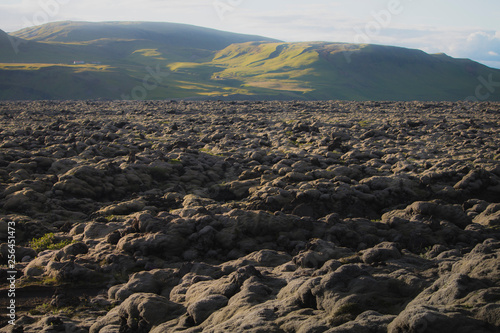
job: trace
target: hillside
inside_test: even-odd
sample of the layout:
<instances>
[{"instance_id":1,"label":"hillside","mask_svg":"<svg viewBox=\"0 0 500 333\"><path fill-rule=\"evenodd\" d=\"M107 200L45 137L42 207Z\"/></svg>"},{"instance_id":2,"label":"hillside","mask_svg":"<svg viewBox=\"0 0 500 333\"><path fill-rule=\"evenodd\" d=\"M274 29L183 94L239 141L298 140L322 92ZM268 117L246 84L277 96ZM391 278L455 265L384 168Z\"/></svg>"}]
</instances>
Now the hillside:
<instances>
[{"instance_id":1,"label":"hillside","mask_svg":"<svg viewBox=\"0 0 500 333\"><path fill-rule=\"evenodd\" d=\"M231 44L252 41L273 41L273 39L259 36L239 34L184 24L161 22L106 22L98 23L65 21L24 29L11 34L17 37L35 41L69 43L85 42L102 39L123 40L148 40L157 43L177 47L183 47L213 50L219 50Z\"/></svg>"},{"instance_id":2,"label":"hillside","mask_svg":"<svg viewBox=\"0 0 500 333\"><path fill-rule=\"evenodd\" d=\"M336 43L246 43L232 45L221 51L209 62L200 64L190 63L175 63L170 66L173 71L198 76L198 82L218 80L222 83L235 86L241 84L250 95L256 88L300 94L307 99L381 100L458 100L466 98L475 92L479 76L487 77L491 73L500 78L500 72L469 60L454 59L445 55L430 55L421 51L395 47L372 45L352 45ZM498 90L492 98L499 99L500 94Z\"/></svg>"},{"instance_id":3,"label":"hillside","mask_svg":"<svg viewBox=\"0 0 500 333\"><path fill-rule=\"evenodd\" d=\"M331 99L356 100L462 100L475 95L481 77L500 82L500 70L492 69L467 59L454 59L443 54L431 55L418 50L376 45L360 45L320 42L286 43L259 36L244 35L181 24L145 22L112 22L94 23L69 21L48 24L21 30L11 34L18 47L14 53L8 36L0 31L0 99L178 99L291 99L320 100ZM483 89L489 100L500 100L500 88L494 91ZM82 60L85 64L73 64Z\"/></svg>"}]
</instances>

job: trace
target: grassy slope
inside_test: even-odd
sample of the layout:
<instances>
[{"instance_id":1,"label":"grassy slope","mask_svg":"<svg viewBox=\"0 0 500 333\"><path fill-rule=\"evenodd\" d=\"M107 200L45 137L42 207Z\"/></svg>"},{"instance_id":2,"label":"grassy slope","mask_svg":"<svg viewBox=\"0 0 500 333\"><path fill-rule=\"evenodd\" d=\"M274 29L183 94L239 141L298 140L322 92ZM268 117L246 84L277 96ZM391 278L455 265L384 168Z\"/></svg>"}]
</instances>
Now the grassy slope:
<instances>
[{"instance_id":1,"label":"grassy slope","mask_svg":"<svg viewBox=\"0 0 500 333\"><path fill-rule=\"evenodd\" d=\"M146 90L147 94L146 98L187 98L195 95L206 96L227 94L228 90L233 94L243 92L239 89L231 89L214 84L206 84L193 81L181 74L168 72L167 64L184 60L200 62L211 61L216 51L234 43L245 42L251 40L273 40L263 37L237 34L180 24L132 22L107 23L60 22L22 30L12 34L18 40L22 40L17 53L13 52L6 34L0 34L0 99L78 98L120 98L124 95L131 95L132 91L144 92L145 83L156 88ZM83 60L87 62L98 62L107 66L106 70L94 71L85 66L67 66L75 60ZM162 73L161 82L154 81L150 76L150 72L157 72L158 67ZM44 64L42 70L37 66L25 66L26 63ZM79 80L85 72L87 80ZM135 96L144 96L141 92Z\"/></svg>"},{"instance_id":2,"label":"grassy slope","mask_svg":"<svg viewBox=\"0 0 500 333\"><path fill-rule=\"evenodd\" d=\"M98 41L89 43L73 44L59 44L24 41L18 44L17 53L5 41L0 41L1 49L5 51L0 53L0 99L56 99L109 98L120 98L121 94L125 94L138 84L141 70L145 70L139 64L135 65L126 59L130 51L128 44L117 41ZM84 59L88 62L98 61L104 65L85 65L73 66L72 61Z\"/></svg>"},{"instance_id":3,"label":"grassy slope","mask_svg":"<svg viewBox=\"0 0 500 333\"><path fill-rule=\"evenodd\" d=\"M385 100L460 100L474 94L479 82L478 77L492 74L495 82L500 82L500 72L471 61L455 59L442 55L430 55L418 50L372 45L352 45L336 43L285 43L273 41L261 42L259 37L234 34L191 26L165 23L101 23L61 22L22 30L12 35L28 39L19 44L17 53L13 52L6 34L0 31L0 99L35 99L100 98L115 99L145 88L144 81L152 70L159 68L163 75L158 85L150 79L146 82L154 85L154 89L147 89L147 99L180 98L308 99ZM73 60L98 61L103 65L71 65ZM488 99L500 101L500 87ZM42 64L26 66L26 62Z\"/></svg>"},{"instance_id":4,"label":"grassy slope","mask_svg":"<svg viewBox=\"0 0 500 333\"><path fill-rule=\"evenodd\" d=\"M496 82L500 82L500 71L492 69L469 60L454 59L443 55L430 55L421 51L401 48L373 45L350 45L334 43L246 43L230 46L217 53L212 61L200 64L192 63L175 63L170 66L173 71L196 76L199 81L218 80L223 84L230 82L234 85L239 84L251 93L254 87L267 88L277 92L286 92L300 98L311 99L387 100L460 100L474 94L479 82L477 77L493 74ZM489 99L500 99L500 88Z\"/></svg>"},{"instance_id":5,"label":"grassy slope","mask_svg":"<svg viewBox=\"0 0 500 333\"><path fill-rule=\"evenodd\" d=\"M120 98L120 95L130 90L137 84L135 80L119 72L108 70L96 70L82 69L77 66L59 66L50 64L50 65L41 66L37 69L25 70L15 69L17 70L0 70L0 99L10 99L14 100L21 99L98 99L104 96L108 98ZM9 84L5 84L1 78L8 75L9 79Z\"/></svg>"},{"instance_id":6,"label":"grassy slope","mask_svg":"<svg viewBox=\"0 0 500 333\"><path fill-rule=\"evenodd\" d=\"M211 61L199 63L189 62L172 63L169 68L175 73L182 74L193 82L210 86L221 86L225 88L225 95L233 93L250 95L287 96L291 98L300 98L304 91L309 91L307 83L296 79L311 71L308 67L317 60L317 56L310 54L303 54L305 49L309 47L305 44L265 43L250 42L241 44L234 44L217 53ZM205 92L204 95L214 95L214 93Z\"/></svg>"},{"instance_id":7,"label":"grassy slope","mask_svg":"<svg viewBox=\"0 0 500 333\"><path fill-rule=\"evenodd\" d=\"M351 62L346 64L346 57L341 54L335 54L331 57L322 57L330 66L331 78L335 78L331 84L336 87L338 92L345 94L348 93L342 88L348 85L355 91L359 92L359 96L363 99L419 100L423 99L438 100L451 100L464 99L473 94L479 82L477 78L482 75L486 77L489 73L493 73L500 78L500 71L491 69L469 60L459 60L440 55L430 55L421 51L392 47L370 45L362 47L359 51L350 54ZM328 94L326 86L325 89L318 89L318 93ZM495 99L500 99L500 91L497 91Z\"/></svg>"}]
</instances>

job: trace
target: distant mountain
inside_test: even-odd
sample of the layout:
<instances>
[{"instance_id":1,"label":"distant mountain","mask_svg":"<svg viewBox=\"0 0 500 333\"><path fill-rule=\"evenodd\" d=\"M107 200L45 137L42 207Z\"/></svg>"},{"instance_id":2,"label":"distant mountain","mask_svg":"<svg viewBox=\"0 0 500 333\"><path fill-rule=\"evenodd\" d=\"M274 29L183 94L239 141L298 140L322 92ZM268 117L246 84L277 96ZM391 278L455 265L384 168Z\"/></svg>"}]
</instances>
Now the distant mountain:
<instances>
[{"instance_id":1,"label":"distant mountain","mask_svg":"<svg viewBox=\"0 0 500 333\"><path fill-rule=\"evenodd\" d=\"M13 60L14 58L15 52L13 43L15 42L14 38L10 36L6 33L4 31L0 30L0 58L4 61L8 60L6 61Z\"/></svg>"},{"instance_id":2,"label":"distant mountain","mask_svg":"<svg viewBox=\"0 0 500 333\"><path fill-rule=\"evenodd\" d=\"M159 44L180 47L196 48L216 51L235 43L240 43L252 41L277 41L273 39L259 36L239 34L185 24L153 22L107 22L97 23L65 21L23 29L12 34L12 36L34 41L67 43L84 42L106 39L127 41L138 40L148 40Z\"/></svg>"},{"instance_id":3,"label":"distant mountain","mask_svg":"<svg viewBox=\"0 0 500 333\"><path fill-rule=\"evenodd\" d=\"M483 100L500 100L500 71L467 59L455 59L442 54L428 54L422 51L388 46L317 42L287 43L259 36L243 35L182 24L141 22L58 22L21 30L8 35L0 30L0 99L237 99L290 99L395 100L464 100L471 96Z\"/></svg>"},{"instance_id":4,"label":"distant mountain","mask_svg":"<svg viewBox=\"0 0 500 333\"><path fill-rule=\"evenodd\" d=\"M4 44L7 40L8 43L8 37L9 37L7 33L2 30L0 30L0 45L3 49L4 45Z\"/></svg>"}]
</instances>

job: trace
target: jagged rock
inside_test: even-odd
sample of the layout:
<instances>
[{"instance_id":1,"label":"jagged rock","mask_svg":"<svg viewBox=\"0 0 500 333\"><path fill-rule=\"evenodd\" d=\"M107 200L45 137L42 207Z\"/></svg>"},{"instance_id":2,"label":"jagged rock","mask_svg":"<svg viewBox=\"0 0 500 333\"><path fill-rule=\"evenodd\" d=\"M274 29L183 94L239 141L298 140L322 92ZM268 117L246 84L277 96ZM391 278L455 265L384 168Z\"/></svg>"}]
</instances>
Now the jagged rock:
<instances>
[{"instance_id":1,"label":"jagged rock","mask_svg":"<svg viewBox=\"0 0 500 333\"><path fill-rule=\"evenodd\" d=\"M146 272L139 272L132 275L127 283L111 290L108 295L110 299L114 299L122 301L135 293L152 293L161 294L163 289L165 288L173 287L179 281L175 271L171 269L159 269Z\"/></svg>"},{"instance_id":2,"label":"jagged rock","mask_svg":"<svg viewBox=\"0 0 500 333\"><path fill-rule=\"evenodd\" d=\"M154 327L182 313L182 307L170 301L164 297L149 293L136 293L127 298L122 304L109 312L105 317L101 318L91 326L90 333L97 333L109 331L109 330L119 328L120 331L125 330L139 332L148 332Z\"/></svg>"},{"instance_id":3,"label":"jagged rock","mask_svg":"<svg viewBox=\"0 0 500 333\"><path fill-rule=\"evenodd\" d=\"M482 225L491 227L500 225L500 203L495 203L497 204L492 204L488 205L484 211L473 219L473 223L478 223Z\"/></svg>"},{"instance_id":4,"label":"jagged rock","mask_svg":"<svg viewBox=\"0 0 500 333\"><path fill-rule=\"evenodd\" d=\"M69 282L76 283L82 281L89 281L92 283L96 283L102 280L102 276L94 270L90 269L72 261L50 261L46 268L46 273L49 277L54 278L58 281L63 282Z\"/></svg>"},{"instance_id":5,"label":"jagged rock","mask_svg":"<svg viewBox=\"0 0 500 333\"><path fill-rule=\"evenodd\" d=\"M38 256L33 260L24 268L23 273L26 276L31 277L40 276L45 273L48 265L55 256L57 251L49 250L38 253Z\"/></svg>"},{"instance_id":6,"label":"jagged rock","mask_svg":"<svg viewBox=\"0 0 500 333\"><path fill-rule=\"evenodd\" d=\"M106 223L108 224L92 222L85 225L83 232L84 239L89 240L93 240L103 238L107 236L110 233L123 227L123 225L119 223Z\"/></svg>"},{"instance_id":7,"label":"jagged rock","mask_svg":"<svg viewBox=\"0 0 500 333\"><path fill-rule=\"evenodd\" d=\"M180 255L186 248L188 244L186 239L178 236L179 235L170 235L162 233L157 233L141 235L142 234L133 233L121 238L117 245L118 249L132 254L138 251L144 255L153 255L164 258Z\"/></svg>"},{"instance_id":8,"label":"jagged rock","mask_svg":"<svg viewBox=\"0 0 500 333\"><path fill-rule=\"evenodd\" d=\"M99 210L97 213L104 216L115 215L127 215L134 212L141 211L145 206L144 200L140 199L135 199L129 201L116 204L105 207Z\"/></svg>"},{"instance_id":9,"label":"jagged rock","mask_svg":"<svg viewBox=\"0 0 500 333\"><path fill-rule=\"evenodd\" d=\"M0 105L0 237L3 264L12 247L7 243L15 231L17 269L20 288L18 324L27 332L62 330L74 332L355 332L496 332L500 326L500 285L498 213L500 187L498 103L298 101L245 102L131 101L91 101L4 103ZM59 291L42 299L68 314L24 315L30 304L22 295L26 287L35 295L47 293L55 280ZM50 232L58 237L44 246L55 249L35 253L28 244ZM5 282L9 273L3 268L0 275ZM74 242L59 250L62 240Z\"/></svg>"},{"instance_id":10,"label":"jagged rock","mask_svg":"<svg viewBox=\"0 0 500 333\"><path fill-rule=\"evenodd\" d=\"M55 258L58 260L62 260L79 255L80 254L84 254L88 253L88 247L85 243L81 242L77 242L66 246L55 254Z\"/></svg>"},{"instance_id":11,"label":"jagged rock","mask_svg":"<svg viewBox=\"0 0 500 333\"><path fill-rule=\"evenodd\" d=\"M275 267L289 262L293 259L289 254L272 250L261 250L249 254L245 256L238 259L221 264L220 267L222 271L227 274L231 273L244 266L251 265L257 267Z\"/></svg>"},{"instance_id":12,"label":"jagged rock","mask_svg":"<svg viewBox=\"0 0 500 333\"><path fill-rule=\"evenodd\" d=\"M26 247L16 246L12 249L7 243L2 243L0 246L0 261L3 265L7 265L10 258L13 252L15 259L15 261L19 262L24 261L23 258L27 257L31 258L35 258L37 254L38 253L34 250Z\"/></svg>"},{"instance_id":13,"label":"jagged rock","mask_svg":"<svg viewBox=\"0 0 500 333\"><path fill-rule=\"evenodd\" d=\"M227 305L228 301L228 298L222 295L211 295L192 303L191 303L187 309L188 314L189 314L197 325L201 324L204 321L214 312Z\"/></svg>"},{"instance_id":14,"label":"jagged rock","mask_svg":"<svg viewBox=\"0 0 500 333\"><path fill-rule=\"evenodd\" d=\"M494 333L496 329L484 323L465 316L460 311L452 312L442 312L432 307L426 306L415 306L417 307L408 308L400 314L393 322L388 325L388 333L398 333L407 332L411 333L424 332L453 332L462 333L471 332L478 333L483 332L487 333L489 332Z\"/></svg>"},{"instance_id":15,"label":"jagged rock","mask_svg":"<svg viewBox=\"0 0 500 333\"><path fill-rule=\"evenodd\" d=\"M373 310L369 310L364 312L357 316L355 320L349 322L325 331L327 333L383 333L387 332L387 326L394 320L395 316L391 315L383 315Z\"/></svg>"},{"instance_id":16,"label":"jagged rock","mask_svg":"<svg viewBox=\"0 0 500 333\"><path fill-rule=\"evenodd\" d=\"M44 203L48 200L44 195L34 191L30 189L24 189L11 194L7 196L3 208L10 211L23 211L27 209L42 209Z\"/></svg>"},{"instance_id":17,"label":"jagged rock","mask_svg":"<svg viewBox=\"0 0 500 333\"><path fill-rule=\"evenodd\" d=\"M471 223L471 220L459 205L446 205L440 204L433 202L415 202L406 208L406 212L410 215L420 214L426 216L433 218L443 219L453 223L462 228L464 228Z\"/></svg>"},{"instance_id":18,"label":"jagged rock","mask_svg":"<svg viewBox=\"0 0 500 333\"><path fill-rule=\"evenodd\" d=\"M401 258L401 254L396 245L396 244L389 242L383 242L378 244L374 247L370 249L363 251L362 258L363 262L367 264L382 262L392 259L397 259Z\"/></svg>"},{"instance_id":19,"label":"jagged rock","mask_svg":"<svg viewBox=\"0 0 500 333\"><path fill-rule=\"evenodd\" d=\"M301 251L298 255L293 258L293 262L298 266L306 268L318 268L322 266L325 262L331 259L339 259L351 256L355 253L350 250L351 249L336 246L335 244L319 239L313 239L308 246L308 250L304 251Z\"/></svg>"}]
</instances>

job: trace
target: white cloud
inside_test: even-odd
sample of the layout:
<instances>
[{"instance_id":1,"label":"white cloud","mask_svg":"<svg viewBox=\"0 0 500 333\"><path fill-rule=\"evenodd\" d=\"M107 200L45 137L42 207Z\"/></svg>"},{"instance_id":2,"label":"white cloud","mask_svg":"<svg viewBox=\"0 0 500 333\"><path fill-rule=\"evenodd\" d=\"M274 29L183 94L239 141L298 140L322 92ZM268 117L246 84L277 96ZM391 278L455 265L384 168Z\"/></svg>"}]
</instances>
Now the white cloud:
<instances>
[{"instance_id":1,"label":"white cloud","mask_svg":"<svg viewBox=\"0 0 500 333\"><path fill-rule=\"evenodd\" d=\"M500 53L500 35L498 31L473 31L463 40L455 40L451 46L453 55L472 58L481 61L500 61L499 55Z\"/></svg>"},{"instance_id":2,"label":"white cloud","mask_svg":"<svg viewBox=\"0 0 500 333\"><path fill-rule=\"evenodd\" d=\"M359 19L350 16L339 8L337 4L327 4L322 4L310 5L306 4L281 8L277 8L269 11L263 12L254 9L250 9L243 6L228 14L225 19L218 27L222 29L225 28L240 32L251 33L288 41L316 41L320 40L329 41L341 41L348 42L350 35L354 35L353 22L360 23Z\"/></svg>"},{"instance_id":3,"label":"white cloud","mask_svg":"<svg viewBox=\"0 0 500 333\"><path fill-rule=\"evenodd\" d=\"M488 65L494 67L499 67L500 61L500 33L497 31L489 31L465 29L427 28L423 28L420 30L413 30L413 34L405 31L398 32L397 30L388 33L394 37L389 44L421 49L429 53L438 53L443 52L453 57L460 58L468 58Z\"/></svg>"}]
</instances>

